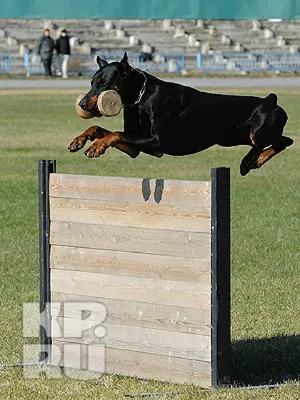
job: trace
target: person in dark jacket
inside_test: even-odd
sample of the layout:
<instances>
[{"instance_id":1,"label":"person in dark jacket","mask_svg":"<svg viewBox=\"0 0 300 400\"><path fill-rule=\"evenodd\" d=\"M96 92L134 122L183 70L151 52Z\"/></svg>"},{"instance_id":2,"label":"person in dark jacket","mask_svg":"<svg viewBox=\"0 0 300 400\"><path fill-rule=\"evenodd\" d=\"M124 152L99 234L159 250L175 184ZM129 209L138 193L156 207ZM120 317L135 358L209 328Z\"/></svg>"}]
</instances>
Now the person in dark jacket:
<instances>
[{"instance_id":1,"label":"person in dark jacket","mask_svg":"<svg viewBox=\"0 0 300 400\"><path fill-rule=\"evenodd\" d=\"M54 40L50 37L50 30L46 28L43 32L43 36L42 36L38 39L36 48L37 50L37 54L39 54L43 63L46 75L51 76L51 70L52 58L53 52L55 48L55 44Z\"/></svg>"},{"instance_id":2,"label":"person in dark jacket","mask_svg":"<svg viewBox=\"0 0 300 400\"><path fill-rule=\"evenodd\" d=\"M70 42L69 37L66 30L64 28L61 32L60 37L57 39L56 44L56 50L58 55L60 68L61 69L62 77L64 78L68 78L68 63L70 56Z\"/></svg>"}]
</instances>

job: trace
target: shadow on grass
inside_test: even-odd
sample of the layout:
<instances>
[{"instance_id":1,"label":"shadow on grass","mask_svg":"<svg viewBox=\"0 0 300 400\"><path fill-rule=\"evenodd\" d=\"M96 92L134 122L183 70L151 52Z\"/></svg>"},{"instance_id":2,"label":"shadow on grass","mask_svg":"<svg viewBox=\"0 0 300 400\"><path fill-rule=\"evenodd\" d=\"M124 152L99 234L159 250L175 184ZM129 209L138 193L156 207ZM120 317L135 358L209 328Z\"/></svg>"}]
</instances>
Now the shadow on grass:
<instances>
[{"instance_id":1,"label":"shadow on grass","mask_svg":"<svg viewBox=\"0 0 300 400\"><path fill-rule=\"evenodd\" d=\"M295 335L291 336L280 336L262 339L251 339L236 341L232 343L232 382L241 385L257 385L281 383L288 380L298 380L300 376L300 335Z\"/></svg>"}]
</instances>

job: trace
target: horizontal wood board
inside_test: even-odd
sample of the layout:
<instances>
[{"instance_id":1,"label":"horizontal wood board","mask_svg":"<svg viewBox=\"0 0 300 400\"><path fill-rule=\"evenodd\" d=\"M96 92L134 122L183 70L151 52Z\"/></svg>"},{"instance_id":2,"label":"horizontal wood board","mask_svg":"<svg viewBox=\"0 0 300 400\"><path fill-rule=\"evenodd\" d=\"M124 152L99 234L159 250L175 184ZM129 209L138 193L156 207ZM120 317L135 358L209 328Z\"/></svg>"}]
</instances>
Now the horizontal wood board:
<instances>
[{"instance_id":1,"label":"horizontal wood board","mask_svg":"<svg viewBox=\"0 0 300 400\"><path fill-rule=\"evenodd\" d=\"M156 329L134 326L129 326L112 324L105 322L101 324L102 330L97 327L88 329L79 337L77 333L80 326L80 319L58 317L54 320L58 323L52 323L52 337L61 340L73 343L92 344L97 344L102 343L107 347L156 354L206 361L210 362L210 337L203 335L196 335L187 333L171 331L167 331L163 329ZM85 325L91 325L89 321L85 320ZM64 326L66 329L63 335ZM93 320L92 323L98 323Z\"/></svg>"},{"instance_id":2,"label":"horizontal wood board","mask_svg":"<svg viewBox=\"0 0 300 400\"><path fill-rule=\"evenodd\" d=\"M106 347L104 361L102 358L94 357L92 351L89 351L91 346L83 345L74 348L68 358L64 359L65 352L64 346L71 343L55 340L53 340L52 355L52 359L55 364L72 368L78 368L78 363L84 368L93 369L93 364L95 368L104 367L102 372L119 374L120 375L142 377L146 379L154 379L161 381L184 383L188 382L207 387L211 386L211 367L209 362L194 360L156 354L143 353L134 351L117 349ZM78 353L73 350L77 349Z\"/></svg>"},{"instance_id":3,"label":"horizontal wood board","mask_svg":"<svg viewBox=\"0 0 300 400\"><path fill-rule=\"evenodd\" d=\"M56 222L52 221L50 225L50 244L55 245L119 251L182 257L207 259L211 251L211 237L209 233L195 232L189 232L173 230L163 230L136 228L130 227L106 226L91 224L84 224L72 222Z\"/></svg>"},{"instance_id":4,"label":"horizontal wood board","mask_svg":"<svg viewBox=\"0 0 300 400\"><path fill-rule=\"evenodd\" d=\"M126 178L120 177L106 177L82 175L60 174L50 174L50 182L49 187L50 197L74 198L81 199L118 202L125 200L130 203L141 203L178 205L189 205L193 206L198 205L205 208L210 207L211 189L211 183L208 181L190 181L174 180L152 179Z\"/></svg>"},{"instance_id":5,"label":"horizontal wood board","mask_svg":"<svg viewBox=\"0 0 300 400\"><path fill-rule=\"evenodd\" d=\"M197 205L175 206L161 204L131 203L124 201L115 202L109 201L74 199L64 198L50 198L51 216L51 221L75 222L76 223L115 226L173 230L180 231L189 231L210 233L210 208L201 208Z\"/></svg>"},{"instance_id":6,"label":"horizontal wood board","mask_svg":"<svg viewBox=\"0 0 300 400\"><path fill-rule=\"evenodd\" d=\"M65 246L51 245L50 264L52 269L68 270L99 273L115 275L122 275L134 277L141 277L164 280L172 280L184 282L199 283L205 283L209 282L211 274L211 262L210 258L198 258L180 257L152 254L146 254L112 250L106 250Z\"/></svg>"},{"instance_id":7,"label":"horizontal wood board","mask_svg":"<svg viewBox=\"0 0 300 400\"><path fill-rule=\"evenodd\" d=\"M51 293L52 317L58 317L73 318L79 303L84 305L89 302L102 304L106 309L104 317L102 312L93 314L94 319L102 322L105 317L105 322L111 324L159 329L170 331L189 333L200 335L210 335L211 327L211 314L210 309L198 309L187 307L184 303L180 306L170 305L165 305L126 300L112 299L101 297L86 296L53 292ZM64 302L68 303L68 307L64 307Z\"/></svg>"},{"instance_id":8,"label":"horizontal wood board","mask_svg":"<svg viewBox=\"0 0 300 400\"><path fill-rule=\"evenodd\" d=\"M188 282L183 282L163 280L148 278L142 278L112 275L96 273L90 273L79 271L63 270L53 269L51 272L51 291L60 293L107 298L131 301L138 301L153 304L170 305L179 306L183 305L197 309L210 309L211 305L210 298L210 284L192 284Z\"/></svg>"}]
</instances>

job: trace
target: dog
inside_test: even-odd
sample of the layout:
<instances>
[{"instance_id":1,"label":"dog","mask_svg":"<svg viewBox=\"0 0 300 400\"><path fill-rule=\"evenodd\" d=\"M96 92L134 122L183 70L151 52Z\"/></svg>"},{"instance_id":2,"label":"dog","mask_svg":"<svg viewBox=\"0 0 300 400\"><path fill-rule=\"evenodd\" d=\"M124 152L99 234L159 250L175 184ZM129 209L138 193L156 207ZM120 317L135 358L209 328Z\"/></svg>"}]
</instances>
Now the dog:
<instances>
[{"instance_id":1,"label":"dog","mask_svg":"<svg viewBox=\"0 0 300 400\"><path fill-rule=\"evenodd\" d=\"M272 93L265 98L250 96L238 96L208 93L175 83L166 82L130 65L126 52L120 62L113 62L109 63L98 56L97 61L99 69L92 77L90 90L79 103L80 108L99 118L102 116L97 106L97 100L100 93L107 90L114 90L118 92L121 98L124 111L124 132L111 132L98 126L92 126L72 141L68 148L71 152L75 152L83 148L88 140L94 143L85 151L85 155L90 158L97 157L105 153L107 148L114 147L126 153L133 158L137 157L141 152L157 157L161 157L165 154L176 156L182 156L196 153L216 145L227 147L243 145L247 145L252 148L240 163L240 172L243 177L252 169L259 168L274 156L282 151L293 143L292 139L283 135L283 130L288 118L287 114L284 109L277 104L277 96Z\"/></svg>"}]
</instances>

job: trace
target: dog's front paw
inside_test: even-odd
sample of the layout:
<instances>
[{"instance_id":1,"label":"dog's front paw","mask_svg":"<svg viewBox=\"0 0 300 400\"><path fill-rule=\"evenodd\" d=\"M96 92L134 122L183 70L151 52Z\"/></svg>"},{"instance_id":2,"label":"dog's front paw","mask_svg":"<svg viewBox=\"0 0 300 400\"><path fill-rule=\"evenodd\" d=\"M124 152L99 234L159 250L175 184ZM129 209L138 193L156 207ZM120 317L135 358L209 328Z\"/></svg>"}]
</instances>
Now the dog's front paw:
<instances>
[{"instance_id":1,"label":"dog's front paw","mask_svg":"<svg viewBox=\"0 0 300 400\"><path fill-rule=\"evenodd\" d=\"M85 155L89 158L99 157L100 156L106 152L107 147L103 141L104 140L98 139L85 151Z\"/></svg>"},{"instance_id":2,"label":"dog's front paw","mask_svg":"<svg viewBox=\"0 0 300 400\"><path fill-rule=\"evenodd\" d=\"M85 132L75 138L68 147L69 151L74 152L75 152L83 148L88 140L90 141L94 141L96 139L104 138L107 134L111 133L111 132L101 127L97 126L93 126L89 128L85 131Z\"/></svg>"},{"instance_id":3,"label":"dog's front paw","mask_svg":"<svg viewBox=\"0 0 300 400\"><path fill-rule=\"evenodd\" d=\"M86 136L83 136L81 135L75 138L74 138L70 145L68 146L68 150L71 152L76 152L84 147L88 139Z\"/></svg>"}]
</instances>

